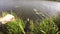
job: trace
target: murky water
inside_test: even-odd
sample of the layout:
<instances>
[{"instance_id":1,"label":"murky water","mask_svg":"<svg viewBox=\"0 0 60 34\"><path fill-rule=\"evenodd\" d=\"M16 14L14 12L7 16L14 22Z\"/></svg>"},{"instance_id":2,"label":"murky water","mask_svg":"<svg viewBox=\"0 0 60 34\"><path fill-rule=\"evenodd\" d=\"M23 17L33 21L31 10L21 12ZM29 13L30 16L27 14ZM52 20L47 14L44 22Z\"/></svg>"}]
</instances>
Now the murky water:
<instances>
[{"instance_id":1,"label":"murky water","mask_svg":"<svg viewBox=\"0 0 60 34\"><path fill-rule=\"evenodd\" d=\"M46 14L53 16L54 15L55 16L56 15L59 10L60 12L60 2L47 1L23 1L17 0L19 1L13 0L3 0L5 1L1 0L0 1L0 12L3 10L7 10L7 11L12 9L16 11L13 11L19 14L22 13L20 14L26 15L30 17L34 17L39 18L38 16L40 15L37 16L34 12L34 8L35 9L39 11L41 11Z\"/></svg>"}]
</instances>

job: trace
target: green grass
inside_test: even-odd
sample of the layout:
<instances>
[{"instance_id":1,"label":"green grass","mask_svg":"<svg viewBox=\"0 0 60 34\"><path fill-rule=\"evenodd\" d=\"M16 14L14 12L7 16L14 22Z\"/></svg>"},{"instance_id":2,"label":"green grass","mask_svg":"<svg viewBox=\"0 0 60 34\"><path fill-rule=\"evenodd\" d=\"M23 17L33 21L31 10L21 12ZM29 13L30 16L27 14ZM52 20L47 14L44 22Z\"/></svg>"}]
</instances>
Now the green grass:
<instances>
[{"instance_id":1,"label":"green grass","mask_svg":"<svg viewBox=\"0 0 60 34\"><path fill-rule=\"evenodd\" d=\"M56 23L55 24L55 20L54 22L55 19L51 18L47 18L43 19L39 22L34 23L34 20L30 20L29 22L30 28L29 26L30 31L29 32L27 31L26 33L25 28L27 27L25 27L27 24L28 23L26 19L25 22L22 18L21 16L21 18L17 18L16 14L11 12L11 14L15 16L15 20L11 22L8 22L5 26L5 30L3 30L7 33L5 34L59 34L60 33L58 25L56 24L57 23L59 23L56 19ZM4 13L2 15L4 16L8 13ZM37 25L37 23L38 23L38 24ZM28 29L27 28L27 30L28 30Z\"/></svg>"},{"instance_id":2,"label":"green grass","mask_svg":"<svg viewBox=\"0 0 60 34\"><path fill-rule=\"evenodd\" d=\"M9 31L6 33L11 34L21 34L21 33L25 34L24 27L26 26L24 24L26 23L22 21L24 20L20 19L16 19L12 22L7 23L6 28L7 30L5 31Z\"/></svg>"}]
</instances>

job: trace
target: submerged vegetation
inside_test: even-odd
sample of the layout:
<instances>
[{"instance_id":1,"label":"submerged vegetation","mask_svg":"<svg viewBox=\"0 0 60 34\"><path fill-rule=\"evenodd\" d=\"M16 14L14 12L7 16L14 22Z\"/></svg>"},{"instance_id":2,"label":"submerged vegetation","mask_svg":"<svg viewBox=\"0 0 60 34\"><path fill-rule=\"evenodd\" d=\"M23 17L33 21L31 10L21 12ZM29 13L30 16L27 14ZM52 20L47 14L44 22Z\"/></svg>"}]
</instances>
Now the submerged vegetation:
<instances>
[{"instance_id":1,"label":"submerged vegetation","mask_svg":"<svg viewBox=\"0 0 60 34\"><path fill-rule=\"evenodd\" d=\"M22 19L22 17L17 18L16 14L12 12L10 13L15 16L15 20L11 22L8 22L5 26L4 24L4 28L3 33L6 34L60 34L60 29L59 31L60 27L59 29L60 22L59 24L60 20L59 22L60 18L60 15L58 15L58 16L54 18L50 17L51 18L45 18L39 21L39 23L37 20L37 22L28 18L25 20ZM3 12L2 16L4 16L8 13L5 12ZM28 19L28 20L27 21L27 19Z\"/></svg>"}]
</instances>

